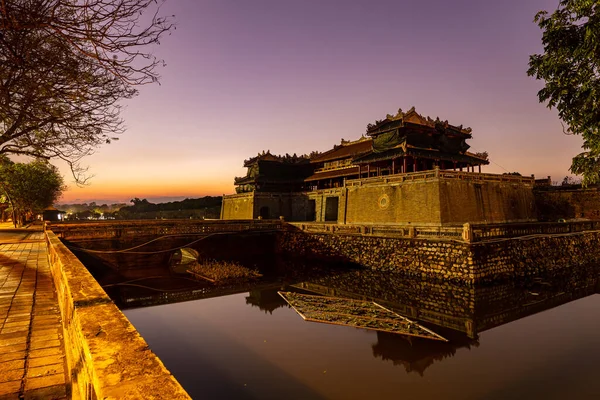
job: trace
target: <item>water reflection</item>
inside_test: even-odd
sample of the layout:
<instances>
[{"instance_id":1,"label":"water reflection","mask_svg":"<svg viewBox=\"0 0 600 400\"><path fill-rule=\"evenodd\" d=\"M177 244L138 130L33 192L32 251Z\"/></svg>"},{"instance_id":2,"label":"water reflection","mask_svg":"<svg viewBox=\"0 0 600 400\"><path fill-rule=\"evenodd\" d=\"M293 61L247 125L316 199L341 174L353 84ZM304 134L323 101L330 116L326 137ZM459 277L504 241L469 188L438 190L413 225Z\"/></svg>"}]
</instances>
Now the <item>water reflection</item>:
<instances>
[{"instance_id":1,"label":"water reflection","mask_svg":"<svg viewBox=\"0 0 600 400\"><path fill-rule=\"evenodd\" d=\"M278 293L277 290L264 290L254 289L250 290L249 294L246 298L246 304L251 306L258 307L262 311L266 313L272 314L276 309L283 307L289 307L289 306Z\"/></svg>"},{"instance_id":2,"label":"water reflection","mask_svg":"<svg viewBox=\"0 0 600 400\"><path fill-rule=\"evenodd\" d=\"M465 333L470 338L477 338L478 333L509 322L598 292L598 269L592 268L565 275L538 277L529 280L511 281L495 285L469 287L455 284L408 279L402 275L390 273L384 274L368 270L353 271L343 274L336 274L294 284L292 288L325 296L374 301L397 312L402 315L435 326L446 328Z\"/></svg>"},{"instance_id":3,"label":"water reflection","mask_svg":"<svg viewBox=\"0 0 600 400\"><path fill-rule=\"evenodd\" d=\"M468 287L443 283L414 280L388 273L384 274L367 271L335 271L312 278L247 288L244 293L161 306L126 310L126 314L166 365L194 398L290 398L307 399L414 398L418 399L461 398L501 399L506 398L587 398L600 390L595 361L600 355L600 345L598 341L600 296L587 297L599 291L598 269L572 272L568 275L538 278L489 286ZM420 323L449 340L442 342L388 333L306 322L276 293L280 290L295 291L306 294L374 301Z\"/></svg>"},{"instance_id":4,"label":"water reflection","mask_svg":"<svg viewBox=\"0 0 600 400\"><path fill-rule=\"evenodd\" d=\"M420 339L412 339L403 336L385 332L377 332L377 343L372 345L372 350L374 358L380 358L385 361L390 361L396 366L403 366L407 373L417 373L423 377L425 370L435 362L440 361L454 356L459 348L464 348L469 349L480 346L478 340L472 339L462 335L447 333L448 342L436 341L427 341Z\"/></svg>"},{"instance_id":5,"label":"water reflection","mask_svg":"<svg viewBox=\"0 0 600 400\"><path fill-rule=\"evenodd\" d=\"M598 292L599 278L594 269L567 275L535 278L528 281L510 282L492 286L468 287L446 283L409 280L402 275L386 274L364 270L332 275L290 285L285 289L305 293L349 299L374 301L428 326L450 341L441 342L384 332L377 332L377 343L372 345L373 356L403 367L407 373L414 372L423 376L426 369L434 363L454 356L459 348L469 349L479 346L478 333ZM274 310L288 305L277 293L277 289L272 288L268 290L252 290L245 302L271 314Z\"/></svg>"}]
</instances>

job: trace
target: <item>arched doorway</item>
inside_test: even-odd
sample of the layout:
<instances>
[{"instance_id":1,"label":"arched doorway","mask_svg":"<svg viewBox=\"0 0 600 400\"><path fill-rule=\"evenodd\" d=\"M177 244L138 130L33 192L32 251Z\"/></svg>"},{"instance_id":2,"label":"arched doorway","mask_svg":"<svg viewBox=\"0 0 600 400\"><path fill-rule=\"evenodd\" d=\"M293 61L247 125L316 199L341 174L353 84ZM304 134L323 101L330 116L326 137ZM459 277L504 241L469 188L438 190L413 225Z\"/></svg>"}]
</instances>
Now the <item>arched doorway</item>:
<instances>
[{"instance_id":1,"label":"arched doorway","mask_svg":"<svg viewBox=\"0 0 600 400\"><path fill-rule=\"evenodd\" d=\"M264 206L260 208L259 213L260 217L263 219L270 219L270 211L268 206Z\"/></svg>"}]
</instances>

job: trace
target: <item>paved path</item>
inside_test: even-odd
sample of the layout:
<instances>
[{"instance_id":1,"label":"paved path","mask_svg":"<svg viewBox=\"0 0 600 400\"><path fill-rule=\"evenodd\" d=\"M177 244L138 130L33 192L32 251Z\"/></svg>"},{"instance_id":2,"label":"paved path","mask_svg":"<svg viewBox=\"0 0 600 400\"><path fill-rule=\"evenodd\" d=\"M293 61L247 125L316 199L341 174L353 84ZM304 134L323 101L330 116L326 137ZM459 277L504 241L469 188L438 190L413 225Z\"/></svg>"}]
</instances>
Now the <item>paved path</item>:
<instances>
[{"instance_id":1,"label":"paved path","mask_svg":"<svg viewBox=\"0 0 600 400\"><path fill-rule=\"evenodd\" d=\"M66 376L64 345L62 335L60 312L48 263L47 250L40 227L31 229L10 229L10 225L2 223L0 227L0 400L11 399L66 399L68 391Z\"/></svg>"}]
</instances>

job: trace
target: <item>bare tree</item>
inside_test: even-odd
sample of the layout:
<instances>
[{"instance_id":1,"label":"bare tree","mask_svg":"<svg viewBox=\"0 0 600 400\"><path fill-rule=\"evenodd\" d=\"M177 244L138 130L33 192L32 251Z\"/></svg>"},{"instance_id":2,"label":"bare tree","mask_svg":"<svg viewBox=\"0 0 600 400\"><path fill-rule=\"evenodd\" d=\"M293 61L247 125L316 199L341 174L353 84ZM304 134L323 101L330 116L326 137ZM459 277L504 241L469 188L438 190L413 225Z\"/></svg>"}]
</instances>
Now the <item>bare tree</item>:
<instances>
[{"instance_id":1,"label":"bare tree","mask_svg":"<svg viewBox=\"0 0 600 400\"><path fill-rule=\"evenodd\" d=\"M0 0L0 154L20 154L41 158L59 158L70 164L77 182L85 182L86 178L79 164L81 158L92 153L97 146L108 143L124 130L120 101L137 95L137 86L158 81L157 67L165 64L151 53L151 47L174 28L172 18L159 16L160 7L164 1L148 0Z\"/></svg>"}]
</instances>

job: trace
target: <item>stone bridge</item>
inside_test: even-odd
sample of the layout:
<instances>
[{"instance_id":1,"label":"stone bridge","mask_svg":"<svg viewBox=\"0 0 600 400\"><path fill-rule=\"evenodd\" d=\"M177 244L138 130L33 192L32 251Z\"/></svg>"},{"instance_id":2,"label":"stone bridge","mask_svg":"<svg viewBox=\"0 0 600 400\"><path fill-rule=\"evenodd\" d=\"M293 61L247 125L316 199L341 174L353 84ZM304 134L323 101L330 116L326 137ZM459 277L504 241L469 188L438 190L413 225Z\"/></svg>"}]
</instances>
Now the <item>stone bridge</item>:
<instances>
[{"instance_id":1,"label":"stone bridge","mask_svg":"<svg viewBox=\"0 0 600 400\"><path fill-rule=\"evenodd\" d=\"M226 221L220 220L140 220L138 221L106 221L102 222L52 223L47 223L47 229L51 229L58 238L69 240L98 239L117 239L136 238L142 236L159 236L170 235L199 234L228 233L252 231L272 231L282 229L285 223L279 220L230 220Z\"/></svg>"}]
</instances>

